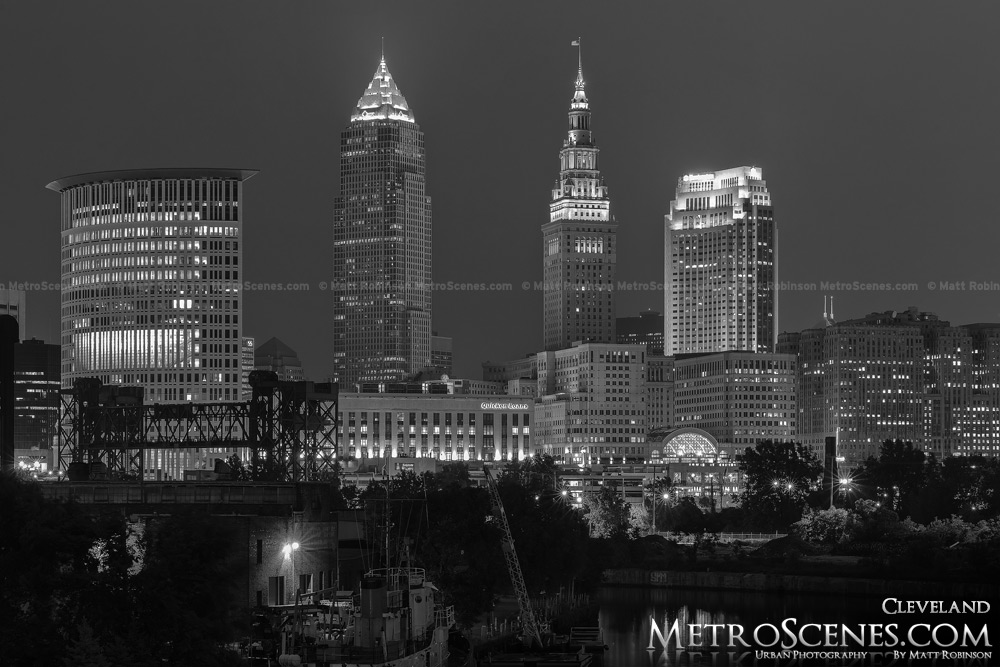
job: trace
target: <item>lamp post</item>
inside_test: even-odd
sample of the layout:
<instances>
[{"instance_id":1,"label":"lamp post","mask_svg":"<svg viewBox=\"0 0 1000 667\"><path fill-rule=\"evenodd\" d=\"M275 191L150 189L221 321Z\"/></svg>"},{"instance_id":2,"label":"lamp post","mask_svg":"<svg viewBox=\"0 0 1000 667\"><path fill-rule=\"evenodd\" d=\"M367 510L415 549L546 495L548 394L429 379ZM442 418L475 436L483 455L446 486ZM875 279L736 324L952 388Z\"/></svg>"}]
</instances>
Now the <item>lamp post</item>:
<instances>
[{"instance_id":1,"label":"lamp post","mask_svg":"<svg viewBox=\"0 0 1000 667\"><path fill-rule=\"evenodd\" d=\"M839 479L842 500L846 505L846 495L850 492L853 481L850 477L843 477Z\"/></svg>"},{"instance_id":2,"label":"lamp post","mask_svg":"<svg viewBox=\"0 0 1000 667\"><path fill-rule=\"evenodd\" d=\"M655 491L654 491L651 497L652 513L652 532L654 535L657 534L656 523L656 507L655 505L657 498ZM665 504L669 499L669 495L667 492L663 492L661 497Z\"/></svg>"},{"instance_id":3,"label":"lamp post","mask_svg":"<svg viewBox=\"0 0 1000 667\"><path fill-rule=\"evenodd\" d=\"M295 593L295 598L297 601L298 588L295 576L295 567L294 552L298 550L300 546L298 542L290 542L292 543L287 543L283 546L282 551L284 555L284 559L290 561L291 567L291 578Z\"/></svg>"}]
</instances>

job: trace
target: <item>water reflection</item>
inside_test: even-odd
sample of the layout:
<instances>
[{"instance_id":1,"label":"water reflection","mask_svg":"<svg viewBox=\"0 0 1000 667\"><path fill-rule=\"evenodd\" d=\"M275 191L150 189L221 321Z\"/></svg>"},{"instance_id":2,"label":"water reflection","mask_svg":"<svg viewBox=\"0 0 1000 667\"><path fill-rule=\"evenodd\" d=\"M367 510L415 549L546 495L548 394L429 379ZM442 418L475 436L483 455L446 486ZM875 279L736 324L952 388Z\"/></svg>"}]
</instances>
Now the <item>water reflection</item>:
<instances>
[{"instance_id":1,"label":"water reflection","mask_svg":"<svg viewBox=\"0 0 1000 667\"><path fill-rule=\"evenodd\" d=\"M608 649L604 663L607 667L651 667L695 665L738 665L785 664L760 659L752 649L745 648L733 637L742 634L749 644L755 644L750 635L757 626L764 624L779 626L786 618L796 618L798 625L809 623L863 623L884 621L879 609L880 600L831 596L787 595L779 593L629 588L605 588L600 591L600 623ZM692 636L688 627L694 623L702 633ZM652 634L655 650L648 651ZM669 634L676 620L677 634ZM807 661L792 664L813 664Z\"/></svg>"}]
</instances>

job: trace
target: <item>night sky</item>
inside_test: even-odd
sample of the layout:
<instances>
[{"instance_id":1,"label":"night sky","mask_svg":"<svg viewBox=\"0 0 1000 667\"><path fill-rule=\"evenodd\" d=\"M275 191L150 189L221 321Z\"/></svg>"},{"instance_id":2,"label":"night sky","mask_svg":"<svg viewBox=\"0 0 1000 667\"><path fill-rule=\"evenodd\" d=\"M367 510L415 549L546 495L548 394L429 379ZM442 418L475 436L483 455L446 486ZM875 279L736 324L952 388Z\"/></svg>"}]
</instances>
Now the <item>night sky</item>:
<instances>
[{"instance_id":1,"label":"night sky","mask_svg":"<svg viewBox=\"0 0 1000 667\"><path fill-rule=\"evenodd\" d=\"M916 291L834 291L838 320L916 305L956 324L1000 320L1000 289L972 292L970 282L1000 283L997 210L1000 144L1000 4L993 2L726 3L496 2L177 1L6 2L0 23L3 235L0 244L0 282L59 282L59 196L43 187L58 177L84 172L151 167L225 167L261 170L245 186L243 278L254 283L310 283L309 292L249 292L244 299L244 332L261 342L275 335L298 351L309 377L322 380L333 369L327 339L333 322L330 296L317 285L331 276L333 202L339 187L339 135L377 66L384 35L387 64L425 132L428 191L433 200L435 282L512 283L513 292L435 292L434 329L454 338L455 376L479 378L481 361L517 358L542 347L541 293L520 286L542 278L540 227L546 219L576 73L575 37L582 36L584 69L595 137L619 230L619 280L663 282L663 220L679 175L751 164L761 167L773 198L780 235L780 280L816 284L817 290L781 292L779 331L802 330L822 315L820 282L917 283ZM32 290L28 296L28 335L58 343L58 293ZM619 294L618 316L662 308L662 292L634 291ZM929 290L930 282L966 282L964 291Z\"/></svg>"}]
</instances>

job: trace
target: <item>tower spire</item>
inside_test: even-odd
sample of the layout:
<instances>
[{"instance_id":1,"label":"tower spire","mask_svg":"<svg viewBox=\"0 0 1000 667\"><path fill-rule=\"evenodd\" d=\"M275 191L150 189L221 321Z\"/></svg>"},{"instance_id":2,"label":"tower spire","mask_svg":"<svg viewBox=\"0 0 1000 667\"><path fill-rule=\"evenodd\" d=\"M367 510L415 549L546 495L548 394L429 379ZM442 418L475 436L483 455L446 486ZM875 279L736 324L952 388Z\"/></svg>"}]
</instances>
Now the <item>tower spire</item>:
<instances>
[{"instance_id":1,"label":"tower spire","mask_svg":"<svg viewBox=\"0 0 1000 667\"><path fill-rule=\"evenodd\" d=\"M582 37L579 37L571 43L572 46L576 46L578 49L578 76L576 82L576 89L582 91L584 86L584 81L582 73Z\"/></svg>"},{"instance_id":2,"label":"tower spire","mask_svg":"<svg viewBox=\"0 0 1000 667\"><path fill-rule=\"evenodd\" d=\"M381 62L385 63L384 62L385 60L384 53L384 36L382 36L381 39Z\"/></svg>"}]
</instances>

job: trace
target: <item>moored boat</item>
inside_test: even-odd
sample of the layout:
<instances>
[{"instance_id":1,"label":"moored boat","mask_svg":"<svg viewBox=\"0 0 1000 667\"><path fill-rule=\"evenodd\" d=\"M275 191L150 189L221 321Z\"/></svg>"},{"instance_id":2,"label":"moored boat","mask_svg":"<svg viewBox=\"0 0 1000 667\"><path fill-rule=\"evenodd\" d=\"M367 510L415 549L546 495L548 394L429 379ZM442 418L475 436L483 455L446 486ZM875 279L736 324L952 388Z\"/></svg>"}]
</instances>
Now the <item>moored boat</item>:
<instances>
[{"instance_id":1,"label":"moored boat","mask_svg":"<svg viewBox=\"0 0 1000 667\"><path fill-rule=\"evenodd\" d=\"M402 567L371 570L361 581L360 594L352 597L349 604L344 599L322 600L323 591L302 595L295 607L294 617L286 620L283 636L283 651L279 659L279 665L307 665L311 667L357 667L377 665L385 667L443 667L447 664L449 632L454 625L454 607L439 604L440 592L426 577L423 568Z\"/></svg>"}]
</instances>

